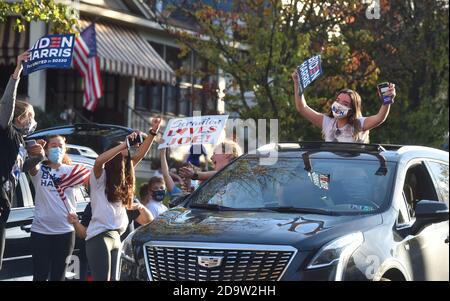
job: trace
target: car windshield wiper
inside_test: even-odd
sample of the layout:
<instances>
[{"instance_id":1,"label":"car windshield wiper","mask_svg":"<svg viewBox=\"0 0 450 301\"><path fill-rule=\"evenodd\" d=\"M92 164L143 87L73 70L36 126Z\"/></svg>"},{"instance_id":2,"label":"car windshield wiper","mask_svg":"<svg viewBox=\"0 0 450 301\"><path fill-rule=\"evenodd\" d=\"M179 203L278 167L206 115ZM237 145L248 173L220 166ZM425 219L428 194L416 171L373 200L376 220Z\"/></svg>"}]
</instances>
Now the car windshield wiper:
<instances>
[{"instance_id":1,"label":"car windshield wiper","mask_svg":"<svg viewBox=\"0 0 450 301\"><path fill-rule=\"evenodd\" d=\"M196 203L189 206L190 208L203 209L207 209L217 211L253 211L262 212L266 211L267 212L272 211L274 210L263 208L265 207L259 208L236 208L224 206L216 204L196 204Z\"/></svg>"},{"instance_id":2,"label":"car windshield wiper","mask_svg":"<svg viewBox=\"0 0 450 301\"><path fill-rule=\"evenodd\" d=\"M264 207L260 209L265 209L278 212L285 213L308 213L312 214L331 215L337 215L337 212L322 209L312 208L304 208L288 206L284 206L286 207Z\"/></svg>"},{"instance_id":3,"label":"car windshield wiper","mask_svg":"<svg viewBox=\"0 0 450 301\"><path fill-rule=\"evenodd\" d=\"M206 209L215 211L219 211L224 210L222 211L235 210L239 210L234 208L220 205L216 204L201 204L195 203L190 205L189 204L189 208L203 209Z\"/></svg>"}]
</instances>

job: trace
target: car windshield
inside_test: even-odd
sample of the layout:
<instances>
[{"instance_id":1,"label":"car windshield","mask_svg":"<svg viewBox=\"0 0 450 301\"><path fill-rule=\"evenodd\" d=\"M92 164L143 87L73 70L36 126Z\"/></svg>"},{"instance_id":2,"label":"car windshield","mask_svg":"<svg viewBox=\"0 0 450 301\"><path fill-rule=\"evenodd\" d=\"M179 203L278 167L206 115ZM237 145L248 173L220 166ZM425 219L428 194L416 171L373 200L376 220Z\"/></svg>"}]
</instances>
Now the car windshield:
<instances>
[{"instance_id":1,"label":"car windshield","mask_svg":"<svg viewBox=\"0 0 450 301\"><path fill-rule=\"evenodd\" d=\"M232 163L207 183L192 196L191 207L204 208L212 207L217 211L221 208L241 210L257 209L262 210L272 210L280 212L306 212L327 214L364 213L375 211L387 202L394 172L395 164L387 161L387 171L386 175L376 174L380 166L378 161L351 159L311 159L312 170L308 173L301 158L279 158L275 165L259 165L259 158L249 157L244 157Z\"/></svg>"}]
</instances>

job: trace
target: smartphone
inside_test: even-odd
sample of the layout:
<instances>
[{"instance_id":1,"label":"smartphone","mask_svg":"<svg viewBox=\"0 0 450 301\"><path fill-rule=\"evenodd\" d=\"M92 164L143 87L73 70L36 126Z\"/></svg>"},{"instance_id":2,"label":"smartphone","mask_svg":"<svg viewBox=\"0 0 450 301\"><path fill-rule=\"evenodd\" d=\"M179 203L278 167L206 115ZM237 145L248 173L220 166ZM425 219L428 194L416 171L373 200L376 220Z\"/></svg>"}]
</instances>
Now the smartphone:
<instances>
[{"instance_id":1,"label":"smartphone","mask_svg":"<svg viewBox=\"0 0 450 301\"><path fill-rule=\"evenodd\" d=\"M138 134L136 138L132 140L129 137L127 140L127 147L129 148L134 145L143 143L143 138L142 134Z\"/></svg>"},{"instance_id":2,"label":"smartphone","mask_svg":"<svg viewBox=\"0 0 450 301\"><path fill-rule=\"evenodd\" d=\"M384 104L392 103L392 96L386 95L384 94L389 90L389 86L390 84L388 82L384 82L377 85L377 86L380 96L381 99Z\"/></svg>"},{"instance_id":3,"label":"smartphone","mask_svg":"<svg viewBox=\"0 0 450 301\"><path fill-rule=\"evenodd\" d=\"M37 144L36 140L26 140L25 143L27 148L28 148L36 144Z\"/></svg>"}]
</instances>

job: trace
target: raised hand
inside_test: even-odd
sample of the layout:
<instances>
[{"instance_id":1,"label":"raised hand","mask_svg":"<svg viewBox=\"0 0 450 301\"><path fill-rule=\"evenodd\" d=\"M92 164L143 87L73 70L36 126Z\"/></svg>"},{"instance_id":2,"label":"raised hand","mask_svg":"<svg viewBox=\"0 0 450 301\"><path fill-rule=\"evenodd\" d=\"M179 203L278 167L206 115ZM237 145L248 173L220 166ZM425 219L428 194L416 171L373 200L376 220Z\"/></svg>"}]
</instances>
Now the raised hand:
<instances>
[{"instance_id":1,"label":"raised hand","mask_svg":"<svg viewBox=\"0 0 450 301\"><path fill-rule=\"evenodd\" d=\"M13 78L16 79L18 79L23 69L22 61L23 62L24 62L28 61L30 54L28 51L23 52L25 53L20 54L17 58L17 64L13 74Z\"/></svg>"},{"instance_id":2,"label":"raised hand","mask_svg":"<svg viewBox=\"0 0 450 301\"><path fill-rule=\"evenodd\" d=\"M161 118L152 118L151 123L151 129L156 132L158 131L161 123Z\"/></svg>"}]
</instances>

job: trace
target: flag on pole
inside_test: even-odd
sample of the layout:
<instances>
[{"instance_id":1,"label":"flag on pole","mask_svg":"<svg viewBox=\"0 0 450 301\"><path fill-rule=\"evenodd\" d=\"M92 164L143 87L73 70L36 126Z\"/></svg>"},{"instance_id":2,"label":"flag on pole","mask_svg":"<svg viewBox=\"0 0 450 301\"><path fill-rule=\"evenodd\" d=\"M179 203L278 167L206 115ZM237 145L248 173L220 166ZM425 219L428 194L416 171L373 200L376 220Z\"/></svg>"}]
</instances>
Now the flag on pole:
<instances>
[{"instance_id":1,"label":"flag on pole","mask_svg":"<svg viewBox=\"0 0 450 301\"><path fill-rule=\"evenodd\" d=\"M88 181L91 171L82 164L75 164L70 174L65 174L58 178L53 177L51 173L51 168L42 164L42 170L48 174L53 183L53 184L57 191L68 213L71 213L66 204L67 199L64 192L68 188L72 188L83 184Z\"/></svg>"},{"instance_id":2,"label":"flag on pole","mask_svg":"<svg viewBox=\"0 0 450 301\"><path fill-rule=\"evenodd\" d=\"M97 56L97 49L96 40L95 23L93 23L81 32L81 33L76 39L74 48L73 59L73 66L80 72L84 79L85 86L84 84L83 106L90 111L95 111L99 98L101 98L103 94L102 89L102 85L100 73L99 59Z\"/></svg>"}]
</instances>

